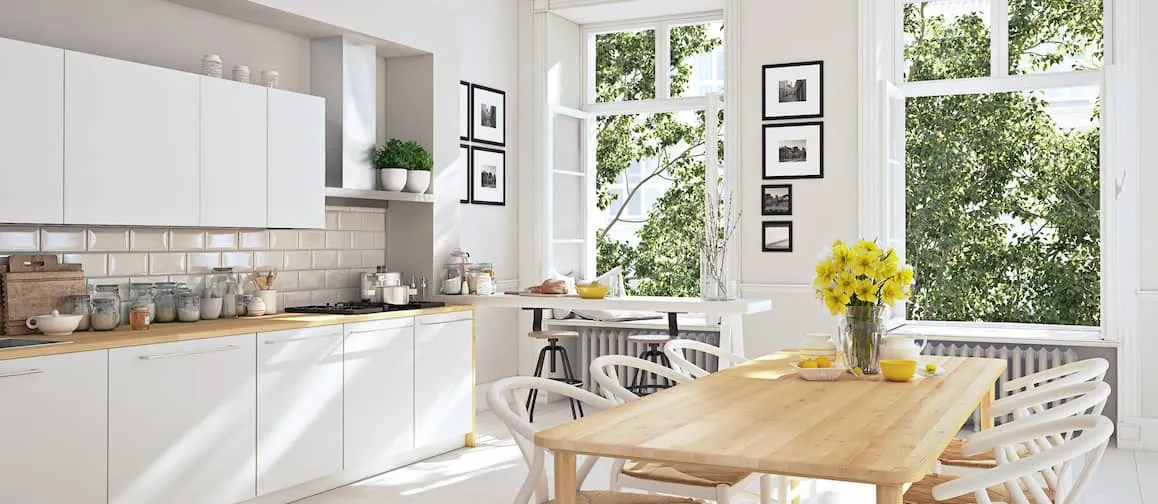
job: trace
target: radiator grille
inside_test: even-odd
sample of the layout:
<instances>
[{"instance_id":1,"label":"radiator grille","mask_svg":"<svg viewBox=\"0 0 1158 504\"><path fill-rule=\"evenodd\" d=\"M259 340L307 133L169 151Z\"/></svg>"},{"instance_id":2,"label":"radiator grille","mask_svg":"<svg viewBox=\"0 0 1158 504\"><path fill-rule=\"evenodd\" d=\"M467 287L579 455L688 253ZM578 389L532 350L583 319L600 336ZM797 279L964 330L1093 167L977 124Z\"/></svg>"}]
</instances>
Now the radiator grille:
<instances>
[{"instance_id":1,"label":"radiator grille","mask_svg":"<svg viewBox=\"0 0 1158 504\"><path fill-rule=\"evenodd\" d=\"M630 342L626 339L632 335L666 333L663 329L652 330L619 328L582 327L569 327L579 332L578 370L585 389L597 393L596 386L590 376L590 364L594 359L606 355L622 355L637 356L645 350L645 345ZM718 346L719 342L719 333L702 331L679 331L680 338L695 340ZM688 359L700 367L711 372L717 371L718 365L714 356L709 356L700 352L688 352ZM629 375L623 370L618 370L618 375L625 386Z\"/></svg>"}]
</instances>

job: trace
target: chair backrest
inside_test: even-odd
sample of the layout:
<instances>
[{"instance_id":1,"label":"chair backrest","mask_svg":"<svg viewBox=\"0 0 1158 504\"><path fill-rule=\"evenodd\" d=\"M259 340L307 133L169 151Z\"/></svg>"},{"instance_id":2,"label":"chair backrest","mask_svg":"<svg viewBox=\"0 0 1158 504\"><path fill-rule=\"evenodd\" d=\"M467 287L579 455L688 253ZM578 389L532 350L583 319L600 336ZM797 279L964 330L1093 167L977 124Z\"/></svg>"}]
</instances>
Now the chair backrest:
<instances>
[{"instance_id":1,"label":"chair backrest","mask_svg":"<svg viewBox=\"0 0 1158 504\"><path fill-rule=\"evenodd\" d=\"M726 361L732 365L743 363L750 360L744 357L726 352L714 345L698 341L686 339L673 339L664 345L663 351L676 369L694 378L700 378L711 374L689 360L685 354L685 350L692 350L708 354L717 357L721 363L720 369L724 367L722 363Z\"/></svg>"},{"instance_id":2,"label":"chair backrest","mask_svg":"<svg viewBox=\"0 0 1158 504\"><path fill-rule=\"evenodd\" d=\"M590 373L599 386L604 395L609 399L624 402L640 398L639 396L625 387L620 380L620 376L616 369L618 367L652 373L668 379L677 384L688 382L691 378L680 373L673 369L634 357L622 355L607 355L594 359L590 365Z\"/></svg>"},{"instance_id":3,"label":"chair backrest","mask_svg":"<svg viewBox=\"0 0 1158 504\"><path fill-rule=\"evenodd\" d=\"M486 397L489 406L494 413L509 429L528 466L529 473L513 504L528 504L534 496L538 495L537 503L548 501L547 478L544 466L546 455L546 449L534 445L534 435L538 430L529 420L529 415L518 393L536 389L576 400L596 409L602 409L617 406L616 402L567 384L544 378L532 377L512 377L496 381L488 391ZM581 484L597 460L597 457L589 457L579 470L578 481Z\"/></svg>"},{"instance_id":4,"label":"chair backrest","mask_svg":"<svg viewBox=\"0 0 1158 504\"><path fill-rule=\"evenodd\" d=\"M1002 389L1007 392L1017 392L1024 389L1028 392L1039 388L1061 386L1090 381L1103 381L1110 364L1105 358L1091 358L1051 368L1006 382ZM1093 412L1093 414L1101 414L1104 407L1104 403Z\"/></svg>"},{"instance_id":5,"label":"chair backrest","mask_svg":"<svg viewBox=\"0 0 1158 504\"><path fill-rule=\"evenodd\" d=\"M968 456L995 451L1001 463L998 467L968 474L960 478L935 486L932 492L935 500L946 500L973 492L978 503L992 503L985 489L1002 484L1012 502L1018 504L1072 504L1077 502L1085 484L1098 465L1113 432L1113 423L1106 417L1099 415L1080 415L1044 421L1015 421L986 431L984 437L973 436L964 444L963 453ZM1075 437L1065 443L1022 458L1001 448L1066 432L1081 432ZM1066 474L1075 461L1084 461L1082 472L1072 485L1066 486L1064 478L1059 486L1051 486L1055 493L1055 500L1051 501L1040 482L1041 473L1061 467L1060 474Z\"/></svg>"}]
</instances>

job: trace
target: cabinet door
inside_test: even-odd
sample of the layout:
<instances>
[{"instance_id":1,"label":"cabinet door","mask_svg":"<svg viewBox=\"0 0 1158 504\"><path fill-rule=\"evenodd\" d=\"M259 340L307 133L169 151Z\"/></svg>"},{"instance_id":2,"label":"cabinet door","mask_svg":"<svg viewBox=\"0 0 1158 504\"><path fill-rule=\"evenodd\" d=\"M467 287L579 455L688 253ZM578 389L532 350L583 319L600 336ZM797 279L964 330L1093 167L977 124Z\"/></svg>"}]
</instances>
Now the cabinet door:
<instances>
[{"instance_id":1,"label":"cabinet door","mask_svg":"<svg viewBox=\"0 0 1158 504\"><path fill-rule=\"evenodd\" d=\"M471 432L473 428L473 394L474 390L473 367L473 324L470 311L449 314L417 317L416 323L414 361L415 372L415 445L419 448Z\"/></svg>"},{"instance_id":2,"label":"cabinet door","mask_svg":"<svg viewBox=\"0 0 1158 504\"><path fill-rule=\"evenodd\" d=\"M193 74L68 51L65 55L64 219L67 224L195 226L199 224L199 77Z\"/></svg>"},{"instance_id":3,"label":"cabinet door","mask_svg":"<svg viewBox=\"0 0 1158 504\"><path fill-rule=\"evenodd\" d=\"M255 497L254 449L255 445L255 334L115 349L109 351L109 503L140 503L193 504L239 502Z\"/></svg>"},{"instance_id":4,"label":"cabinet door","mask_svg":"<svg viewBox=\"0 0 1158 504\"><path fill-rule=\"evenodd\" d=\"M325 100L317 97L272 89L268 91L268 226L275 228L325 228Z\"/></svg>"},{"instance_id":5,"label":"cabinet door","mask_svg":"<svg viewBox=\"0 0 1158 504\"><path fill-rule=\"evenodd\" d=\"M326 326L314 328L258 333L257 448L257 494L263 495L342 471L342 367L343 326Z\"/></svg>"},{"instance_id":6,"label":"cabinet door","mask_svg":"<svg viewBox=\"0 0 1158 504\"><path fill-rule=\"evenodd\" d=\"M63 111L64 95L64 50L4 39L0 39L0 93L0 222L19 223L63 223L63 148L64 132Z\"/></svg>"},{"instance_id":7,"label":"cabinet door","mask_svg":"<svg viewBox=\"0 0 1158 504\"><path fill-rule=\"evenodd\" d=\"M227 227L265 227L267 207L267 88L217 78L201 77L200 168L200 224L204 226Z\"/></svg>"},{"instance_id":8,"label":"cabinet door","mask_svg":"<svg viewBox=\"0 0 1158 504\"><path fill-rule=\"evenodd\" d=\"M345 324L344 367L344 459L346 468L373 468L395 456L414 448L414 370L413 363L414 341L414 322L412 318Z\"/></svg>"},{"instance_id":9,"label":"cabinet door","mask_svg":"<svg viewBox=\"0 0 1158 504\"><path fill-rule=\"evenodd\" d=\"M43 357L0 361L0 442L0 502L28 504L104 504L106 500L107 451L106 446L107 418L107 351L95 351Z\"/></svg>"}]
</instances>

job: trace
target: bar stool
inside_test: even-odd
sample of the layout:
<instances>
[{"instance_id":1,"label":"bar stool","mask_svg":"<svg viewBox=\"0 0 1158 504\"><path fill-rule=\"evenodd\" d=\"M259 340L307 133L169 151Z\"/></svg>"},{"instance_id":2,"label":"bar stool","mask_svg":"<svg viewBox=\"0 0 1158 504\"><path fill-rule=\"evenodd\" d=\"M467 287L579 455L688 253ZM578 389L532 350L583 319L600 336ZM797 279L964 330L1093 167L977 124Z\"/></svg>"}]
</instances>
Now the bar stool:
<instances>
[{"instance_id":1,"label":"bar stool","mask_svg":"<svg viewBox=\"0 0 1158 504\"><path fill-rule=\"evenodd\" d=\"M566 349L557 343L563 338L578 338L579 334L575 331L555 330L542 330L540 331L532 331L528 336L534 339L547 340L547 345L540 350L534 374L535 377L542 377L547 355L550 354L549 373L556 373L556 356L560 357L562 362L563 378L547 377L552 380L580 388L584 383L577 379L573 371ZM530 389L525 406L529 415L529 421L534 422L534 411L538 395L538 389ZM584 415L581 403L570 397L570 405L573 419L577 419Z\"/></svg>"},{"instance_id":2,"label":"bar stool","mask_svg":"<svg viewBox=\"0 0 1158 504\"><path fill-rule=\"evenodd\" d=\"M628 336L627 341L645 345L645 350L638 355L639 359L651 362L668 368L672 368L670 361L662 350L662 346L673 339L668 334L641 334ZM632 381L627 388L638 395L646 395L653 392L671 387L671 381L666 378L649 372L644 372L638 368L634 370Z\"/></svg>"}]
</instances>

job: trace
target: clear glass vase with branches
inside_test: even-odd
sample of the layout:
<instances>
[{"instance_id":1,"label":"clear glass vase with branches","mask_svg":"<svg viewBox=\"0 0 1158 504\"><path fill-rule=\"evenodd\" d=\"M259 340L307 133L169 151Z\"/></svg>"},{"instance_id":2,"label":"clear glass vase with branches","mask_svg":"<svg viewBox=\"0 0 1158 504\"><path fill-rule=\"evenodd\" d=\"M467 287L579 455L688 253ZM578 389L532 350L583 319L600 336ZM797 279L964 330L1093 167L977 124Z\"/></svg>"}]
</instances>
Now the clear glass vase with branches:
<instances>
[{"instance_id":1,"label":"clear glass vase with branches","mask_svg":"<svg viewBox=\"0 0 1158 504\"><path fill-rule=\"evenodd\" d=\"M706 203L708 210L705 216L705 225L698 237L701 260L701 297L707 300L727 300L736 299L739 293L738 282L731 278L729 263L729 254L731 245L740 221L741 212L735 203L732 192L724 189L725 196L710 191Z\"/></svg>"}]
</instances>

